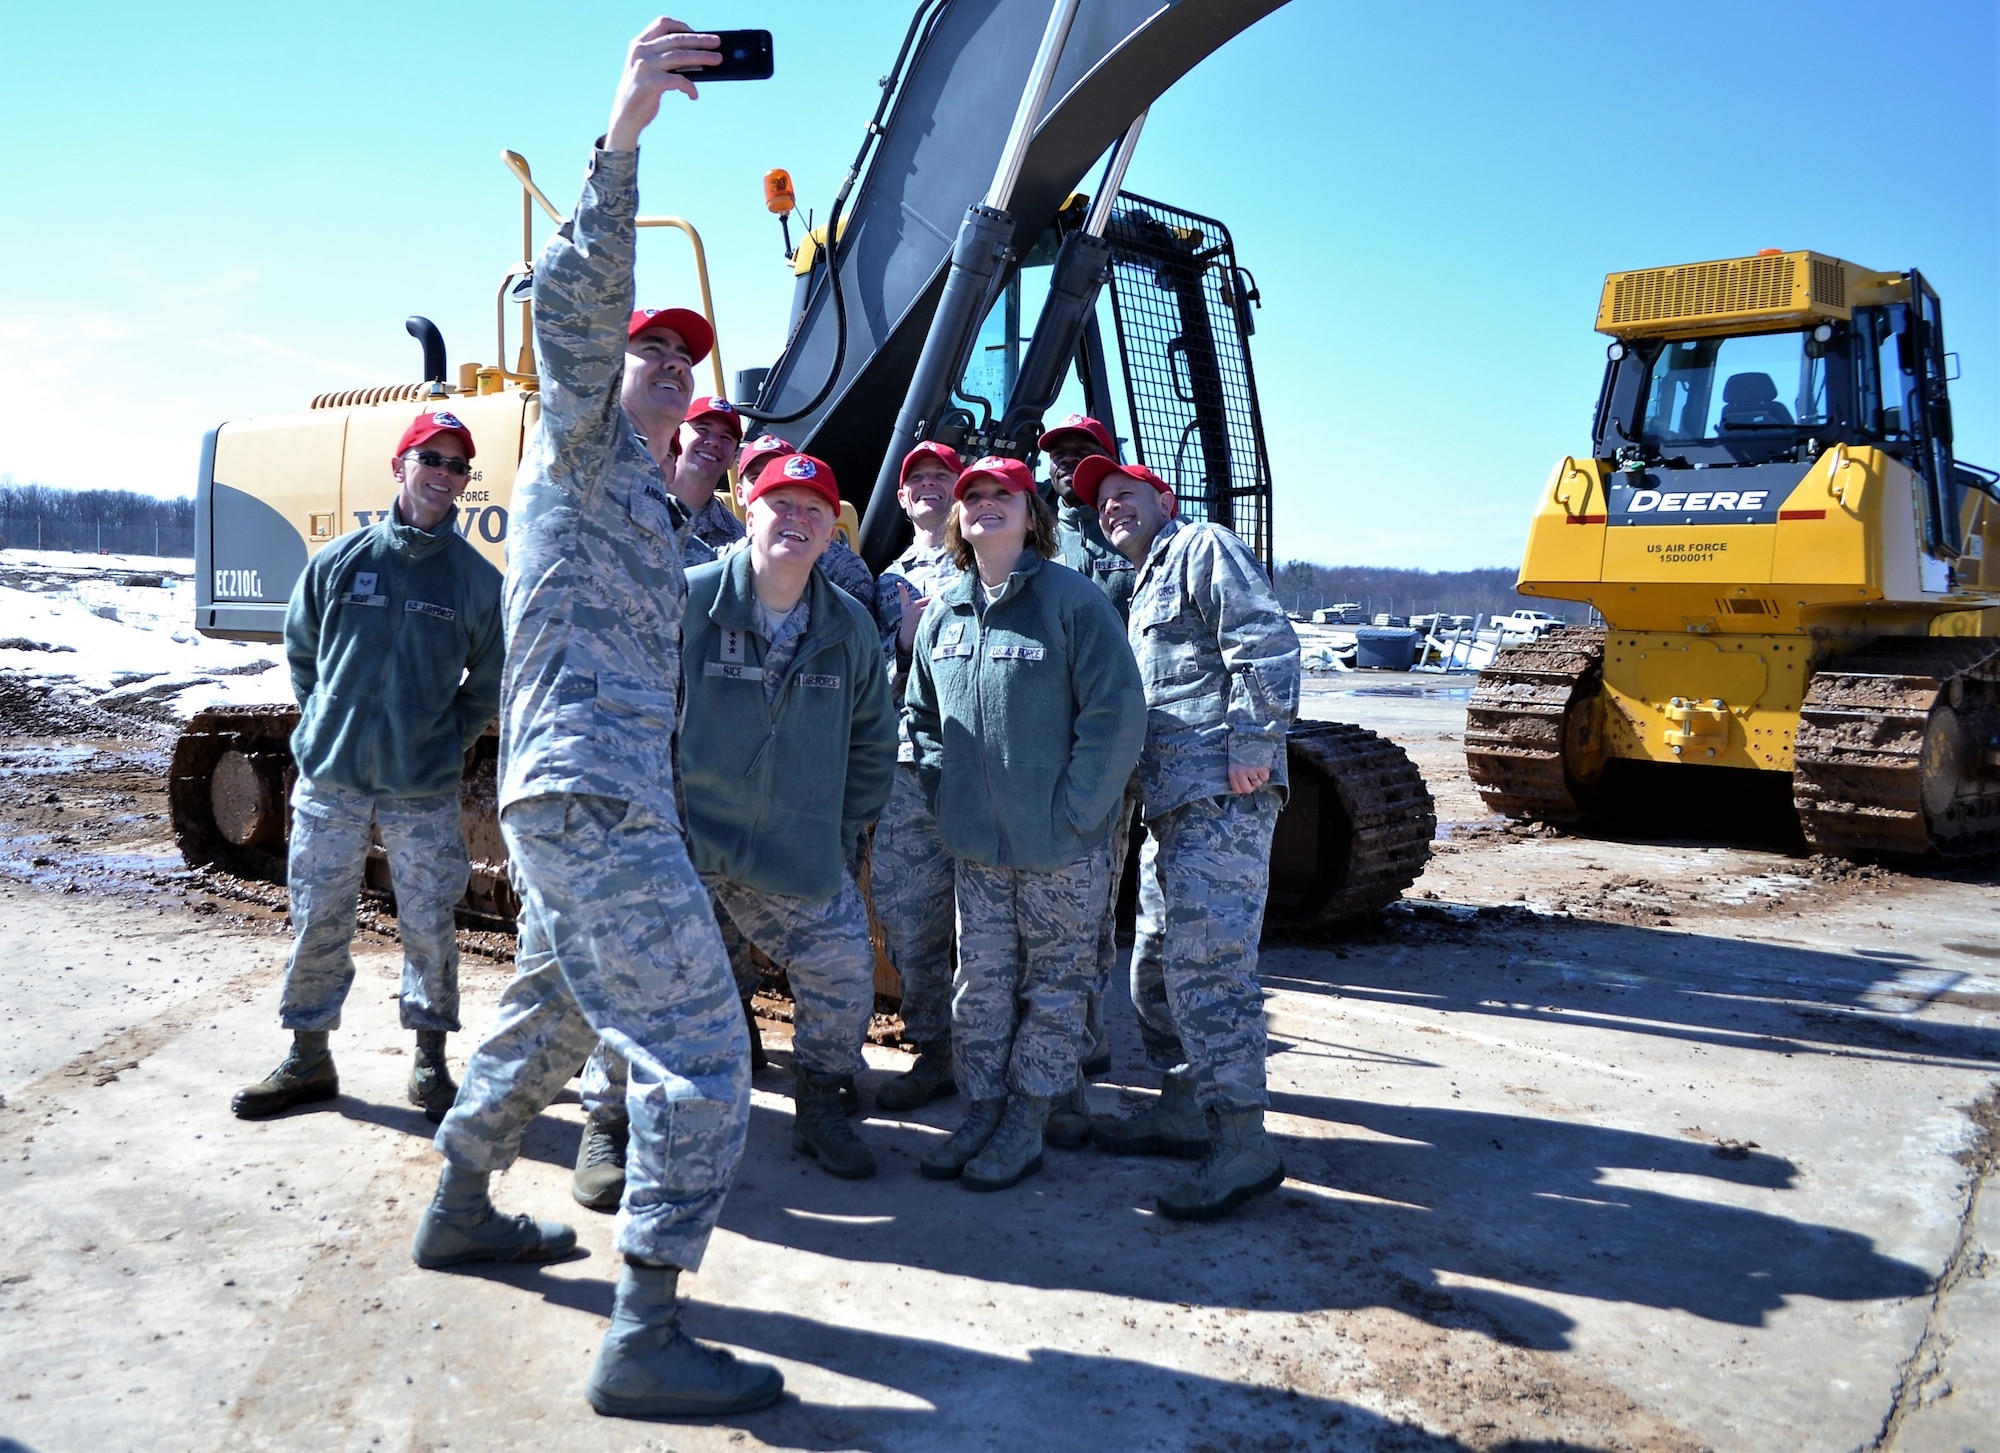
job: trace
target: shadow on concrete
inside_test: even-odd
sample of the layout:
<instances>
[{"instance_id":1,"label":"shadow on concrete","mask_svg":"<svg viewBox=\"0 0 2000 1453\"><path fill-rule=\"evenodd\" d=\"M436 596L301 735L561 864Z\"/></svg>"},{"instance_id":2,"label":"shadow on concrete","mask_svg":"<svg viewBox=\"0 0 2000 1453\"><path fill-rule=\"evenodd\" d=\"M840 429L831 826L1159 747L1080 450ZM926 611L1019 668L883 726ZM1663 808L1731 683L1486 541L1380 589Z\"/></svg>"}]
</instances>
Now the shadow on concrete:
<instances>
[{"instance_id":1,"label":"shadow on concrete","mask_svg":"<svg viewBox=\"0 0 2000 1453\"><path fill-rule=\"evenodd\" d=\"M1983 1011L2000 1010L2000 996L1960 988L1973 974L1935 967L1890 950L1858 948L1850 953L1521 912L1479 912L1462 905L1422 904L1421 913L1325 951L1302 942L1269 944L1263 954L1263 980L1276 988L1479 1016L1575 1026L1596 1017L1607 1030L1786 1055L1811 1053L1978 1069L2000 1062L2000 1029L1917 1017L1938 1002Z\"/></svg>"},{"instance_id":2,"label":"shadow on concrete","mask_svg":"<svg viewBox=\"0 0 2000 1453\"><path fill-rule=\"evenodd\" d=\"M761 1354L794 1360L894 1392L917 1407L814 1406L791 1397L770 1413L744 1422L768 1442L809 1449L891 1450L918 1447L1112 1448L1134 1446L1120 1440L1125 1421L1158 1430L1163 1420L1186 1436L1171 1446L1193 1449L1389 1448L1438 1453L1469 1446L1340 1400L1190 1373L1151 1361L1049 1348L1033 1348L1024 1360L939 1341L835 1325L793 1315L696 1303L687 1316L692 1332ZM1494 1446L1519 1452L1558 1445L1509 1443ZM1170 1446L1150 1437L1138 1446Z\"/></svg>"},{"instance_id":3,"label":"shadow on concrete","mask_svg":"<svg viewBox=\"0 0 2000 1453\"><path fill-rule=\"evenodd\" d=\"M1479 1331L1519 1346L1567 1348L1572 1320L1537 1293L1684 1310L1712 1321L1755 1327L1793 1295L1854 1302L1921 1295L1931 1283L1923 1269L1879 1254L1866 1236L1706 1199L1607 1183L1621 1171L1648 1171L1770 1191L1789 1186L1793 1167L1772 1155L1727 1160L1699 1142L1537 1118L1280 1095L1275 1112L1361 1127L1370 1138L1277 1135L1290 1178L1283 1189L1210 1226L1168 1222L1152 1212L1153 1196L1187 1173L1177 1162L1050 1150L1043 1172L1010 1191L986 1196L915 1177L915 1160L953 1121L953 1102L933 1108L926 1123L871 1121L862 1130L884 1166L873 1181L837 1182L788 1152L783 1114L757 1111L741 1176L723 1212L722 1225L752 1239L825 1255L1049 1290L1077 1290L1138 1300L1288 1312L1385 1306L1438 1325Z\"/></svg>"}]
</instances>

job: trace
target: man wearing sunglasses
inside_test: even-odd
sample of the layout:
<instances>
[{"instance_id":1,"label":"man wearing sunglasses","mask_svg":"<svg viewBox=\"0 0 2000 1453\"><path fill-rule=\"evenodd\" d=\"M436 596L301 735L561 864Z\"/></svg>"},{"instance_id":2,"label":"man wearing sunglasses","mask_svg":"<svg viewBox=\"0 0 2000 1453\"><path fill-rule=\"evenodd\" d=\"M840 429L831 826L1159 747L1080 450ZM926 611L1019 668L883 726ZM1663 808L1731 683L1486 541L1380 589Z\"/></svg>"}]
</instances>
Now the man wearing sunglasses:
<instances>
[{"instance_id":1,"label":"man wearing sunglasses","mask_svg":"<svg viewBox=\"0 0 2000 1453\"><path fill-rule=\"evenodd\" d=\"M338 1095L339 1083L328 1042L356 973L350 947L371 832L377 829L388 855L404 958L399 1000L402 1025L416 1034L416 1056L407 1095L436 1124L457 1095L445 1060L445 1035L460 1028L454 907L466 888L469 870L458 795L465 753L495 715L502 662L500 575L454 528L457 501L469 483L473 436L453 413L421 412L403 433L389 467L399 487L388 516L322 549L298 579L288 607L285 644L301 718L290 742L298 766L288 870L295 939L281 988L281 1023L293 1032L292 1050L271 1076L236 1093L232 1107L240 1118L260 1118Z\"/></svg>"}]
</instances>

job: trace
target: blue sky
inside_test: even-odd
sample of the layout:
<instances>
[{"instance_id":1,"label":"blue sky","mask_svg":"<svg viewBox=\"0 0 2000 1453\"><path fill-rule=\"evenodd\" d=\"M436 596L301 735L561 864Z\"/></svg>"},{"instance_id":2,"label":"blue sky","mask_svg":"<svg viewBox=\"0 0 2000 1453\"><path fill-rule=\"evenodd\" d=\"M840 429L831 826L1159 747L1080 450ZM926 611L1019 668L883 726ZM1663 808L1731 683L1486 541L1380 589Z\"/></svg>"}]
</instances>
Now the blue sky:
<instances>
[{"instance_id":1,"label":"blue sky","mask_svg":"<svg viewBox=\"0 0 2000 1453\"><path fill-rule=\"evenodd\" d=\"M2000 467L2000 162L1995 7L1969 0L1881 4L1693 0L1674 6L1293 3L1201 65L1154 109L1127 186L1227 222L1266 299L1253 347L1274 459L1280 556L1445 569L1518 562L1529 511L1553 463L1586 447L1605 341L1590 331L1605 271L1805 246L1879 268L1921 267L1939 289L1964 376L1954 387L1961 455ZM57 485L190 489L202 431L219 420L295 410L320 391L416 377L418 356L400 321L418 311L442 326L454 360L493 357L493 288L519 249L519 192L497 161L502 146L523 152L563 206L604 118L624 45L649 11L498 3L311 7L18 6L0 54L0 221L9 270L0 298L0 472ZM907 4L718 0L688 20L776 32L777 80L712 88L649 132L641 180L645 210L685 214L705 235L729 368L768 361L782 341L792 284L759 185L767 167L790 168L804 204L826 211L908 17ZM693 296L684 247L657 234L640 267L643 299Z\"/></svg>"}]
</instances>

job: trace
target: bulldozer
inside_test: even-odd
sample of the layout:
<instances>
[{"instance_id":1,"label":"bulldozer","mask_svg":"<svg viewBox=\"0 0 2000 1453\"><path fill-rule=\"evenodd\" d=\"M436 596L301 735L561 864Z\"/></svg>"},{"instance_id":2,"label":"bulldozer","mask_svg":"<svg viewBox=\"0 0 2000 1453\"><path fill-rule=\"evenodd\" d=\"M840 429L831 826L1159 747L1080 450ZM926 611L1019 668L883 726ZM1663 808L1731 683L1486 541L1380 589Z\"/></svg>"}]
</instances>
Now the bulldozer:
<instances>
[{"instance_id":1,"label":"bulldozer","mask_svg":"<svg viewBox=\"0 0 2000 1453\"><path fill-rule=\"evenodd\" d=\"M1588 458L1564 458L1550 474L1531 523L1518 591L1590 605L1604 626L1562 629L1497 652L1470 699L1465 748L1470 775L1490 808L1509 817L1703 835L1698 821L1619 822L1618 774L1636 771L1714 787L1787 779L1798 828L1812 851L1855 858L1969 860L2000 853L2000 477L1954 459L1949 385L1957 360L1946 351L1940 297L1918 270L1880 272L1813 251L1764 250L1749 256L1612 273L1605 280L1595 327L1610 340Z\"/></svg>"},{"instance_id":2,"label":"bulldozer","mask_svg":"<svg viewBox=\"0 0 2000 1453\"><path fill-rule=\"evenodd\" d=\"M1043 415L1066 384L1080 389L1087 411L1114 426L1117 402L1096 302L1108 288L1132 453L1174 482L1185 514L1232 526L1271 564L1270 471L1249 348L1256 289L1222 223L1123 192L1121 183L1148 106L1195 63L1284 0L921 0L853 164L824 222L785 247L794 289L792 329L782 355L727 386L719 342L709 361L715 394L738 398L745 416L828 461L850 492L844 528L877 571L903 548L893 486L897 460L922 436L985 452L1032 458ZM519 155L502 158L521 186L522 259L498 282L493 360L450 367L439 330L420 317L405 325L424 347L422 381L319 396L303 412L223 424L206 435L197 483L196 629L217 638L278 641L290 590L314 550L383 516L393 495L384 464L415 407L450 407L480 445L456 528L503 567L515 468L539 414L531 315L536 215L563 221ZM1291 799L1275 833L1268 917L1274 924L1337 925L1378 913L1422 872L1436 821L1428 788L1403 750L1358 725L1301 721L1290 734ZM173 831L187 862L265 881L284 882L294 708L230 707L199 713L176 741L168 782ZM459 915L470 926L508 928L516 911L494 799L497 738L490 729L470 753L461 794L473 876ZM699 232L683 218L641 217L640 227L679 231L691 245L704 315L716 323ZM766 204L786 218L796 201L783 171L766 177ZM1024 282L1047 297L1031 329L1022 322ZM370 887L391 888L379 849L369 864ZM1100 157L1105 170L1087 192L1077 190Z\"/></svg>"}]
</instances>

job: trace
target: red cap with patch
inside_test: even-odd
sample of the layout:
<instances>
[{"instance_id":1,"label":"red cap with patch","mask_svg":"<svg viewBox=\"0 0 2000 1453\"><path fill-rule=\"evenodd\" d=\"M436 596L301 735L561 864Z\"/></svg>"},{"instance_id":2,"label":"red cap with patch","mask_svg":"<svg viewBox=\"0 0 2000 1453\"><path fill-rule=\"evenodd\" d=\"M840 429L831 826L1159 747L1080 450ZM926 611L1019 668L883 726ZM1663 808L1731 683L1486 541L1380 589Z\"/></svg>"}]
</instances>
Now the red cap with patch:
<instances>
[{"instance_id":1,"label":"red cap with patch","mask_svg":"<svg viewBox=\"0 0 2000 1453\"><path fill-rule=\"evenodd\" d=\"M707 320L698 312L681 308L639 309L631 314L628 326L628 340L635 339L648 330L656 328L670 328L680 334L690 351L690 363L697 363L707 356L713 346L714 332Z\"/></svg>"},{"instance_id":2,"label":"red cap with patch","mask_svg":"<svg viewBox=\"0 0 2000 1453\"><path fill-rule=\"evenodd\" d=\"M1003 457L989 456L979 460L961 474L954 486L953 499L962 501L966 492L972 484L982 479L990 479L1002 484L1009 492L1024 493L1035 490L1035 482L1032 473L1023 461Z\"/></svg>"},{"instance_id":3,"label":"red cap with patch","mask_svg":"<svg viewBox=\"0 0 2000 1453\"><path fill-rule=\"evenodd\" d=\"M1119 465L1115 460L1100 456L1090 456L1079 463L1072 479L1072 487L1079 498L1093 510L1097 508L1097 497L1103 480L1115 473L1150 485L1167 499L1169 517L1177 513L1177 504L1174 500L1172 486L1147 467L1140 464Z\"/></svg>"},{"instance_id":4,"label":"red cap with patch","mask_svg":"<svg viewBox=\"0 0 2000 1453\"><path fill-rule=\"evenodd\" d=\"M917 463L926 458L935 459L955 475L960 474L964 468L961 458L953 448L934 441L927 440L918 444L907 453L901 465L898 483L906 482L911 471Z\"/></svg>"},{"instance_id":5,"label":"red cap with patch","mask_svg":"<svg viewBox=\"0 0 2000 1453\"><path fill-rule=\"evenodd\" d=\"M733 427L736 437L740 439L744 425L741 414L728 399L714 396L699 396L694 399L683 419L683 423L692 423L703 416L713 416L725 418Z\"/></svg>"},{"instance_id":6,"label":"red cap with patch","mask_svg":"<svg viewBox=\"0 0 2000 1453\"><path fill-rule=\"evenodd\" d=\"M409 450L420 447L439 434L450 433L459 438L468 459L475 457L476 452L472 436L466 425L454 414L447 410L421 412L404 431L394 451L394 457L399 457Z\"/></svg>"},{"instance_id":7,"label":"red cap with patch","mask_svg":"<svg viewBox=\"0 0 2000 1453\"><path fill-rule=\"evenodd\" d=\"M792 453L774 457L768 466L760 471L746 493L746 503L753 502L763 495L777 489L795 487L810 489L820 495L838 512L841 500L833 471L824 461L805 454Z\"/></svg>"},{"instance_id":8,"label":"red cap with patch","mask_svg":"<svg viewBox=\"0 0 2000 1453\"><path fill-rule=\"evenodd\" d=\"M797 452L796 446L778 436L766 434L751 440L740 448L737 460L739 477L754 478L758 470L771 459Z\"/></svg>"},{"instance_id":9,"label":"red cap with patch","mask_svg":"<svg viewBox=\"0 0 2000 1453\"><path fill-rule=\"evenodd\" d=\"M1104 424L1093 418L1080 414L1071 414L1049 429L1040 436L1037 447L1045 452L1054 441L1065 435L1082 434L1115 459L1117 452L1115 441Z\"/></svg>"}]
</instances>

